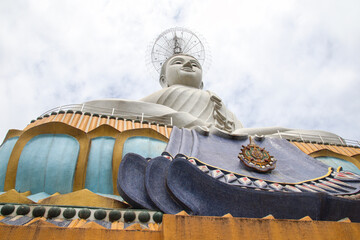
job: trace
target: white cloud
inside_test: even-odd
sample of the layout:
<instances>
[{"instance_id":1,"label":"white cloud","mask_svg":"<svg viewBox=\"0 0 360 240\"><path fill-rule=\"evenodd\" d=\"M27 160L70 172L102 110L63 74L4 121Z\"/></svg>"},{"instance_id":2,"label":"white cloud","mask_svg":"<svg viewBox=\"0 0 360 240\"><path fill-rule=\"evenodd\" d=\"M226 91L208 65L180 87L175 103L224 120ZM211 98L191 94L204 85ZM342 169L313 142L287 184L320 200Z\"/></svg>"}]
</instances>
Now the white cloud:
<instances>
[{"instance_id":1,"label":"white cloud","mask_svg":"<svg viewBox=\"0 0 360 240\"><path fill-rule=\"evenodd\" d=\"M0 7L0 107L3 116L0 121L0 138L4 137L9 128L21 129L43 112L57 106L73 103L79 103L92 99L115 97L130 99L138 99L160 88L156 79L152 79L146 70L145 55L147 46L163 30L176 26L188 27L202 34L208 41L212 51L212 65L204 77L205 88L216 92L247 127L276 125L295 128L327 130L351 139L360 139L360 100L358 94L360 87L360 30L357 25L360 17L360 2L353 1L220 1L143 1L1 1Z\"/></svg>"}]
</instances>

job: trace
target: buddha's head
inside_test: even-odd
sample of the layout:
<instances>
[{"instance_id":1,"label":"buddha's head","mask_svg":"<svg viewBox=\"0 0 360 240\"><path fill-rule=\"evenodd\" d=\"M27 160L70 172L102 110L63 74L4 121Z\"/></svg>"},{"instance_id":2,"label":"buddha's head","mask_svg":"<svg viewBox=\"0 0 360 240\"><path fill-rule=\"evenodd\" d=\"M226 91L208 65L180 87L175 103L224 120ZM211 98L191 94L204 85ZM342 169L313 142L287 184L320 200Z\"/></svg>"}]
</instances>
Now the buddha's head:
<instances>
[{"instance_id":1,"label":"buddha's head","mask_svg":"<svg viewBox=\"0 0 360 240\"><path fill-rule=\"evenodd\" d=\"M164 62L163 67L162 65L159 82L163 88L168 87L174 85L183 85L200 89L202 89L203 85L202 80L202 68L199 62L193 57L189 55L180 54L176 54Z\"/></svg>"}]
</instances>

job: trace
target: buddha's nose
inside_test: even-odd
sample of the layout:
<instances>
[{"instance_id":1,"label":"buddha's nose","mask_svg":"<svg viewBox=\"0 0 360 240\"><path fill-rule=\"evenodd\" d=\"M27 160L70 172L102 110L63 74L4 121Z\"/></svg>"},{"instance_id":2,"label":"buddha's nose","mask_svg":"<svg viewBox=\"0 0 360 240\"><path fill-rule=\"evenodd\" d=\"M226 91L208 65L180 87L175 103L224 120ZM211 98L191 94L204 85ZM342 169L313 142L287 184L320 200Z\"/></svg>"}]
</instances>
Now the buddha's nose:
<instances>
[{"instance_id":1,"label":"buddha's nose","mask_svg":"<svg viewBox=\"0 0 360 240\"><path fill-rule=\"evenodd\" d=\"M185 62L186 63L182 66L184 67L187 67L192 68L192 65L190 61L189 61Z\"/></svg>"}]
</instances>

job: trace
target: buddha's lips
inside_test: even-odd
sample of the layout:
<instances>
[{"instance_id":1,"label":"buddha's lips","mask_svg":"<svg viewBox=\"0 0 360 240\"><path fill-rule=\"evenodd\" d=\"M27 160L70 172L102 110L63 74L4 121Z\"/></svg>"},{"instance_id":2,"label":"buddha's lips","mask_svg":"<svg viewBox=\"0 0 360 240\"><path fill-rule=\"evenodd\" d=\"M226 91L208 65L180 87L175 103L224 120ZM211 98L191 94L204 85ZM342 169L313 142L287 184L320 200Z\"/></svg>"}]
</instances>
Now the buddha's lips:
<instances>
[{"instance_id":1,"label":"buddha's lips","mask_svg":"<svg viewBox=\"0 0 360 240\"><path fill-rule=\"evenodd\" d=\"M192 68L186 67L182 67L181 70L188 72L195 72Z\"/></svg>"}]
</instances>

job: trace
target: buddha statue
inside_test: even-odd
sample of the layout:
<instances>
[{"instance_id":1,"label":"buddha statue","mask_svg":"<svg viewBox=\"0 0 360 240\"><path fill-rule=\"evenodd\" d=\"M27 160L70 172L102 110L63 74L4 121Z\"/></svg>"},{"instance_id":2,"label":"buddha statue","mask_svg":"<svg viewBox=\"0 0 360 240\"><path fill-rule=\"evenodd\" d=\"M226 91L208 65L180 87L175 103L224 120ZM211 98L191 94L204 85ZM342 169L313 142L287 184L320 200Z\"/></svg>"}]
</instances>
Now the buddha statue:
<instances>
[{"instance_id":1,"label":"buddha statue","mask_svg":"<svg viewBox=\"0 0 360 240\"><path fill-rule=\"evenodd\" d=\"M159 83L164 88L138 101L133 101L117 99L110 99L90 101L84 104L88 107L115 108L128 113L149 115L154 117L169 118L173 118L173 125L179 127L192 128L197 126L211 128L216 128L231 133L237 129L242 128L242 124L231 111L228 110L220 98L212 92L203 90L202 73L202 68L197 59L189 55L183 54L176 54L171 57L162 65Z\"/></svg>"},{"instance_id":2,"label":"buddha statue","mask_svg":"<svg viewBox=\"0 0 360 240\"><path fill-rule=\"evenodd\" d=\"M110 108L117 109L127 114L139 116L143 114L151 119L172 119L173 126L189 128L201 127L210 130L219 130L233 136L246 134L251 135L284 136L289 139L293 139L315 141L320 141L338 144L343 144L343 140L337 135L329 132L317 130L305 130L280 127L243 128L242 124L237 118L234 113L227 109L220 97L208 90L203 90L202 71L202 67L198 60L191 55L183 54L174 54L162 64L159 80L162 89L143 98L138 101L115 99L105 99L86 102L85 106L89 108Z\"/></svg>"},{"instance_id":3,"label":"buddha statue","mask_svg":"<svg viewBox=\"0 0 360 240\"><path fill-rule=\"evenodd\" d=\"M174 28L163 32L156 40L152 49L151 55L152 63L157 71L160 73L159 81L162 89L143 98L137 101L117 99L107 99L91 101L84 103L80 109L70 109L73 110L82 110L85 108L88 112L108 115L112 108L112 115L129 119L135 119L140 117L147 120L169 124L181 128L186 128L191 129L196 128L201 131L217 133L229 138L245 135L263 135L303 141L314 141L324 143L341 144L345 144L344 140L335 134L323 131L315 130L303 130L280 127L268 127L244 128L242 124L232 112L227 109L221 98L214 93L208 90L203 90L203 85L202 76L203 70L201 64L205 64L205 56L203 43L195 34L188 30L181 28Z\"/></svg>"}]
</instances>

